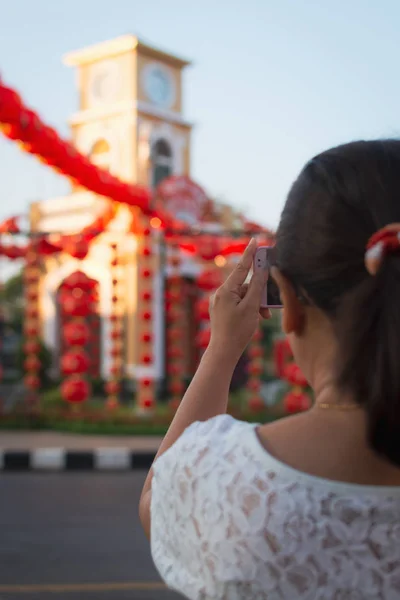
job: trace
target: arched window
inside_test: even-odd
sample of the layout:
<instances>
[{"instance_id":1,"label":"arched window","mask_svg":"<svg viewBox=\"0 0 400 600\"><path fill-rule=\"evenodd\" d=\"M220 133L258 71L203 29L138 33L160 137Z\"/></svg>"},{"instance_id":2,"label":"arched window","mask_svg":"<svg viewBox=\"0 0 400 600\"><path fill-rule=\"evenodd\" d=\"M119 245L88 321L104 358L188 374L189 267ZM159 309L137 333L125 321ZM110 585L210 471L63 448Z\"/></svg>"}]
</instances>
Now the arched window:
<instances>
[{"instance_id":1,"label":"arched window","mask_svg":"<svg viewBox=\"0 0 400 600\"><path fill-rule=\"evenodd\" d=\"M160 182L171 175L172 175L172 167L173 159L171 147L167 141L163 139L160 139L153 145L151 159L152 157L152 185L154 188L158 186Z\"/></svg>"},{"instance_id":2,"label":"arched window","mask_svg":"<svg viewBox=\"0 0 400 600\"><path fill-rule=\"evenodd\" d=\"M89 153L89 157L93 163L102 168L109 169L110 167L110 146L108 142L104 139L98 139L93 145Z\"/></svg>"}]
</instances>

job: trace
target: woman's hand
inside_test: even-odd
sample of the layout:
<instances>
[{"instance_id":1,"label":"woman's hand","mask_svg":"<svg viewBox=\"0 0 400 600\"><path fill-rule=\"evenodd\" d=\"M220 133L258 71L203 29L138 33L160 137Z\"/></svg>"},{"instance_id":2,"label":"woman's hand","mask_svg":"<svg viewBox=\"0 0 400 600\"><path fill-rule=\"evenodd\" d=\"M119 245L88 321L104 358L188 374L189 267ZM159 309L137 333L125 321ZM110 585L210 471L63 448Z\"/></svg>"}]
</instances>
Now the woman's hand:
<instances>
[{"instance_id":1,"label":"woman's hand","mask_svg":"<svg viewBox=\"0 0 400 600\"><path fill-rule=\"evenodd\" d=\"M239 262L226 281L216 292L212 297L210 303L211 335L210 350L215 349L237 361L240 357L257 329L260 315L264 318L270 318L271 314L268 309L260 309L262 293L268 278L268 272L254 271L248 286L245 282L252 266L255 253L257 249L257 242L252 239Z\"/></svg>"}]
</instances>

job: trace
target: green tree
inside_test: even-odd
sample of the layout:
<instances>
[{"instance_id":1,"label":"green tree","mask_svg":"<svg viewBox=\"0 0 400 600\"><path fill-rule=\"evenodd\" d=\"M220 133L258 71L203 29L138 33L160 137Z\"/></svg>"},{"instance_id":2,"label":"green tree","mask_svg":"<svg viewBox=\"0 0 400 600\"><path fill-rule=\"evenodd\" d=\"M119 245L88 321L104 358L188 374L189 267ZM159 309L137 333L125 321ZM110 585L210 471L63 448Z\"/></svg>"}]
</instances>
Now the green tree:
<instances>
[{"instance_id":1,"label":"green tree","mask_svg":"<svg viewBox=\"0 0 400 600\"><path fill-rule=\"evenodd\" d=\"M22 269L20 271L9 278L0 289L0 305L6 321L9 326L17 333L22 334L23 327L24 307L23 280L23 272Z\"/></svg>"}]
</instances>

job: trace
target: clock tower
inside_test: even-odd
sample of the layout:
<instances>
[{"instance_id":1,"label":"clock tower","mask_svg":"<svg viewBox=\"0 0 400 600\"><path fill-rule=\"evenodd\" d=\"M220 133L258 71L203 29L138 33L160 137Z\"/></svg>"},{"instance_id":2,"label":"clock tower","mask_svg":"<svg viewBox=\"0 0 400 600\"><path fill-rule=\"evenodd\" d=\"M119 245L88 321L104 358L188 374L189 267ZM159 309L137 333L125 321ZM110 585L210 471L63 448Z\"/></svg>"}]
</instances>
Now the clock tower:
<instances>
[{"instance_id":1,"label":"clock tower","mask_svg":"<svg viewBox=\"0 0 400 600\"><path fill-rule=\"evenodd\" d=\"M79 97L79 110L70 120L73 141L79 150L88 155L94 163L110 169L113 174L127 181L153 187L170 175L190 175L190 143L191 125L182 117L182 73L188 62L143 43L134 36L128 35L68 54L65 58L66 65L77 67L77 82Z\"/></svg>"}]
</instances>

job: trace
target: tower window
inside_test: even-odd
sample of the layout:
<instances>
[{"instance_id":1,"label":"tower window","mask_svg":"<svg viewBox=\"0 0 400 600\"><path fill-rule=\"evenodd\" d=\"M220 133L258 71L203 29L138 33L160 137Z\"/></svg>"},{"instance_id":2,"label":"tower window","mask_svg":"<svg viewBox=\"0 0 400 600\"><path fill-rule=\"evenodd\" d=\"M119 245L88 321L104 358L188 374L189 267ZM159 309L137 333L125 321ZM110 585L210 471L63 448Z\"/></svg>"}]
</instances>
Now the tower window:
<instances>
[{"instance_id":1,"label":"tower window","mask_svg":"<svg viewBox=\"0 0 400 600\"><path fill-rule=\"evenodd\" d=\"M172 170L173 159L171 147L167 141L163 139L159 139L154 145L152 149L152 186L156 187L166 178L172 175L173 169Z\"/></svg>"}]
</instances>

